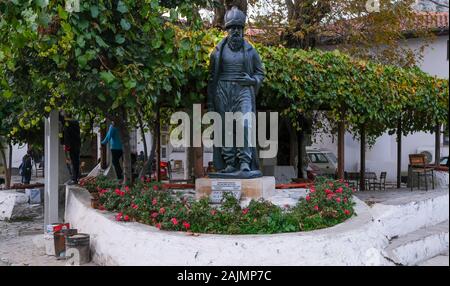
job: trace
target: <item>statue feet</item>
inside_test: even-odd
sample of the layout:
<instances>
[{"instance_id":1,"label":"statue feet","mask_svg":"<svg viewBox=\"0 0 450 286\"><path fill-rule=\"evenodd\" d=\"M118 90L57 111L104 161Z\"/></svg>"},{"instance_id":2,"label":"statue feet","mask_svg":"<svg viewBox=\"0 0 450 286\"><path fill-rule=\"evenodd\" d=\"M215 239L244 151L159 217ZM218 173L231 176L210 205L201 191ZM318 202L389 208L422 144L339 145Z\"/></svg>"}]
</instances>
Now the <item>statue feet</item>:
<instances>
[{"instance_id":1,"label":"statue feet","mask_svg":"<svg viewBox=\"0 0 450 286\"><path fill-rule=\"evenodd\" d=\"M247 163L241 163L240 166L240 171L245 172L249 172L251 170L249 164Z\"/></svg>"},{"instance_id":2,"label":"statue feet","mask_svg":"<svg viewBox=\"0 0 450 286\"><path fill-rule=\"evenodd\" d=\"M227 165L227 167L226 168L221 170L220 173L233 173L237 171L237 169L231 165Z\"/></svg>"}]
</instances>

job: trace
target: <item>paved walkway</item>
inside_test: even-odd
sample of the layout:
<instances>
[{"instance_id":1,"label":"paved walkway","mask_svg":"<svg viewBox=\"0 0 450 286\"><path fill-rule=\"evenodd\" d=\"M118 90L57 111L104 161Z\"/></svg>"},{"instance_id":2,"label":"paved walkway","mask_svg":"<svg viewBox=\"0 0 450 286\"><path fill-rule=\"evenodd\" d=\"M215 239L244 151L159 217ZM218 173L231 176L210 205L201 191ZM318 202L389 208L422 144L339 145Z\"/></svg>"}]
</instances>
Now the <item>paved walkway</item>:
<instances>
[{"instance_id":1,"label":"paved walkway","mask_svg":"<svg viewBox=\"0 0 450 286\"><path fill-rule=\"evenodd\" d=\"M415 189L411 192L409 188L403 188L399 189L391 189L384 191L360 191L355 194L358 198L365 202L369 205L376 203L380 203L388 205L391 205L408 204L406 203L422 200L425 198L431 198L436 197L441 195L445 192L449 192L448 188L446 189L440 188L442 189L427 190L429 191Z\"/></svg>"}]
</instances>

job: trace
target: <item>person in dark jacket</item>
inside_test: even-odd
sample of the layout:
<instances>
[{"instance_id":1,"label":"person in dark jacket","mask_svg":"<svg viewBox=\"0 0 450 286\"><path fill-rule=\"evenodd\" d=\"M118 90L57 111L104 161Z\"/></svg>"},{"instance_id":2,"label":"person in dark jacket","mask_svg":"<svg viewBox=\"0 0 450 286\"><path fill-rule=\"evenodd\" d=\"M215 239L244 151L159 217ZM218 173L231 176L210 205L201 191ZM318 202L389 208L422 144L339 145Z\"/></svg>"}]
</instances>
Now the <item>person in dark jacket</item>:
<instances>
[{"instance_id":1,"label":"person in dark jacket","mask_svg":"<svg viewBox=\"0 0 450 286\"><path fill-rule=\"evenodd\" d=\"M19 169L22 176L22 180L21 180L23 184L30 184L32 171L32 163L31 150L29 150L26 152L28 153L23 156L21 165L20 165Z\"/></svg>"},{"instance_id":2,"label":"person in dark jacket","mask_svg":"<svg viewBox=\"0 0 450 286\"><path fill-rule=\"evenodd\" d=\"M71 174L72 179L70 184L77 184L80 177L80 153L81 145L80 126L78 121L72 118L67 112L62 119L63 127L63 140L64 150L70 159L67 159L66 162L71 164L69 170Z\"/></svg>"}]
</instances>

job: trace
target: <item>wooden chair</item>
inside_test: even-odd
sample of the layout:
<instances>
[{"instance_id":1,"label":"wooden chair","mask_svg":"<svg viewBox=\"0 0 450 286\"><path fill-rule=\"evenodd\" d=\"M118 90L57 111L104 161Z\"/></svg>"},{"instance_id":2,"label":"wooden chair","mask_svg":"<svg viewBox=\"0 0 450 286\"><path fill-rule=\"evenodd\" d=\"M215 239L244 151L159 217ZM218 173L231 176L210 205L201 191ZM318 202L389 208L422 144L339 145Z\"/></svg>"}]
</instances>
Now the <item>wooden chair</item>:
<instances>
[{"instance_id":1,"label":"wooden chair","mask_svg":"<svg viewBox=\"0 0 450 286\"><path fill-rule=\"evenodd\" d=\"M174 179L173 176L173 170L171 166L171 161L167 162L168 175L169 183L172 184L187 184L192 183L194 182L193 178L185 179Z\"/></svg>"},{"instance_id":2,"label":"wooden chair","mask_svg":"<svg viewBox=\"0 0 450 286\"><path fill-rule=\"evenodd\" d=\"M413 189L413 178L414 174L417 174L418 182L418 189L420 189L420 181L421 177L425 177L425 189L427 192L428 188L428 178L431 174L432 184L432 188L434 189L435 188L434 183L434 167L430 167L427 163L425 154L410 154L409 157L411 172L410 180L410 184L411 192Z\"/></svg>"},{"instance_id":3,"label":"wooden chair","mask_svg":"<svg viewBox=\"0 0 450 286\"><path fill-rule=\"evenodd\" d=\"M387 172L381 172L380 176L379 181L373 181L369 183L369 188L371 191L372 187L373 187L375 191L378 187L379 190L386 190L386 180Z\"/></svg>"},{"instance_id":4,"label":"wooden chair","mask_svg":"<svg viewBox=\"0 0 450 286\"><path fill-rule=\"evenodd\" d=\"M355 175L355 173L350 173L350 174L346 171L344 171L344 180L349 186L351 188L359 189L359 187L357 179Z\"/></svg>"}]
</instances>

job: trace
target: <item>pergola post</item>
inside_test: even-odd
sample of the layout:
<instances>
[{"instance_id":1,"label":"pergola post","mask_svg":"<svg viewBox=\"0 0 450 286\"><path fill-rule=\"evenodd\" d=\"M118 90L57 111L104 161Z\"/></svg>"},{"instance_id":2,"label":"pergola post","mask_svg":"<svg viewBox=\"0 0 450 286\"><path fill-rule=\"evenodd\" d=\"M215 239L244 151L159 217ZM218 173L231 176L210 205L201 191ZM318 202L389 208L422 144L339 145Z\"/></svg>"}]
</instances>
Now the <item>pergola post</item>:
<instances>
[{"instance_id":1,"label":"pergola post","mask_svg":"<svg viewBox=\"0 0 450 286\"><path fill-rule=\"evenodd\" d=\"M397 134L397 188L399 189L401 186L401 167L402 147L402 124L401 119L402 118L398 119Z\"/></svg>"},{"instance_id":2,"label":"pergola post","mask_svg":"<svg viewBox=\"0 0 450 286\"><path fill-rule=\"evenodd\" d=\"M46 225L59 222L58 207L59 170L59 115L57 110L50 111L49 118L45 118L45 168L44 166L45 186L44 211L44 224Z\"/></svg>"},{"instance_id":3,"label":"pergola post","mask_svg":"<svg viewBox=\"0 0 450 286\"><path fill-rule=\"evenodd\" d=\"M345 160L344 162L345 150L345 143L344 139L345 133L345 126L344 121L339 121L338 124L338 174L338 179L344 179L344 171L345 165L344 167Z\"/></svg>"},{"instance_id":4,"label":"pergola post","mask_svg":"<svg viewBox=\"0 0 450 286\"><path fill-rule=\"evenodd\" d=\"M440 151L441 139L441 135L440 124L437 124L435 128L435 163L436 167L439 167L440 165Z\"/></svg>"},{"instance_id":5,"label":"pergola post","mask_svg":"<svg viewBox=\"0 0 450 286\"><path fill-rule=\"evenodd\" d=\"M156 130L155 134L156 138L156 164L155 168L156 172L156 181L160 182L161 180L161 139L160 128L161 130L160 121L160 109L158 105L157 109L156 118L156 123L155 130Z\"/></svg>"},{"instance_id":6,"label":"pergola post","mask_svg":"<svg viewBox=\"0 0 450 286\"><path fill-rule=\"evenodd\" d=\"M194 105L193 118L193 129L192 127L193 136L192 140L194 144L193 150L194 170L194 177L199 178L204 176L203 159L203 147L202 140L201 125L198 125L197 122L201 122L202 115L204 110L204 104L202 104L200 108L196 107L199 105ZM195 147L200 146L201 147Z\"/></svg>"},{"instance_id":7,"label":"pergola post","mask_svg":"<svg viewBox=\"0 0 450 286\"><path fill-rule=\"evenodd\" d=\"M366 136L365 127L363 126L361 126L360 135L361 136L360 141L360 190L362 191L366 190L365 183L365 154Z\"/></svg>"}]
</instances>

